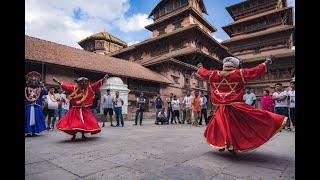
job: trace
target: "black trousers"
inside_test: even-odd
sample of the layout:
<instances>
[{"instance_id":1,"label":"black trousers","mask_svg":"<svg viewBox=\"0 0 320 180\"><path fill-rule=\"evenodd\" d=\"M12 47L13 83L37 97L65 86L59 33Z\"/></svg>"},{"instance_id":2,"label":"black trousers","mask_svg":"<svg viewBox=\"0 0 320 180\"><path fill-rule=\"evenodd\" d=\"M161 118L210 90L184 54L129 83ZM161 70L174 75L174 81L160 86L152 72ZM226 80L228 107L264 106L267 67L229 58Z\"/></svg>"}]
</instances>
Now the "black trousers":
<instances>
[{"instance_id":1,"label":"black trousers","mask_svg":"<svg viewBox=\"0 0 320 180\"><path fill-rule=\"evenodd\" d=\"M206 119L208 119L207 114L207 109L201 109L200 123L198 124L202 124L202 119L204 116L205 123L208 124L208 120Z\"/></svg>"},{"instance_id":2,"label":"black trousers","mask_svg":"<svg viewBox=\"0 0 320 180\"><path fill-rule=\"evenodd\" d=\"M139 115L140 117L140 126L142 124L143 116L143 110L137 109L135 119L135 124L137 124L138 118Z\"/></svg>"},{"instance_id":3,"label":"black trousers","mask_svg":"<svg viewBox=\"0 0 320 180\"><path fill-rule=\"evenodd\" d=\"M290 119L292 123L292 124L295 128L295 108L290 108L289 112L290 110Z\"/></svg>"}]
</instances>

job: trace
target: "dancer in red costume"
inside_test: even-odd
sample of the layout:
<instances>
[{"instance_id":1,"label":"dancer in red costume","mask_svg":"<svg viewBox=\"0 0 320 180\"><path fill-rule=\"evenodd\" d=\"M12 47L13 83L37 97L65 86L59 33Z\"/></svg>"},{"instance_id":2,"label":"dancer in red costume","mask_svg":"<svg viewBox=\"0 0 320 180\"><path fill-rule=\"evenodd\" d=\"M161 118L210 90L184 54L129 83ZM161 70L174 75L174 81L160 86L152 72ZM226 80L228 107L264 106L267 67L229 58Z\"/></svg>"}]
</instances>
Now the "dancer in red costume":
<instances>
[{"instance_id":1,"label":"dancer in red costume","mask_svg":"<svg viewBox=\"0 0 320 180\"><path fill-rule=\"evenodd\" d=\"M72 104L72 108L70 108L66 115L57 123L56 127L60 130L73 136L71 140L75 140L76 135L77 131L82 133L82 138L84 139L86 138L84 134L87 133L96 134L100 132L101 130L94 115L92 113L90 107L92 104L95 93L94 92L103 85L104 80L109 76L107 74L104 78L92 84L90 84L87 78L82 77L76 80L77 84L75 85L67 83L62 83L54 78L52 79L59 84L64 91L71 93L68 97Z\"/></svg>"},{"instance_id":2,"label":"dancer in red costume","mask_svg":"<svg viewBox=\"0 0 320 180\"><path fill-rule=\"evenodd\" d=\"M263 75L267 70L267 65L272 64L272 57L268 58L264 63L260 64L253 68L249 68L239 69L240 61L236 58L232 57L228 57L223 60L223 70L206 70L200 62L197 73L203 78L207 80L210 85L212 102L217 106L216 110L204 133L207 141L212 147L219 149L219 151L223 151L227 148L232 153L241 152L251 150L256 148L267 142L272 136L282 129L285 124L287 117L279 115L266 111L256 109L242 101L244 86L249 80L253 80Z\"/></svg>"}]
</instances>

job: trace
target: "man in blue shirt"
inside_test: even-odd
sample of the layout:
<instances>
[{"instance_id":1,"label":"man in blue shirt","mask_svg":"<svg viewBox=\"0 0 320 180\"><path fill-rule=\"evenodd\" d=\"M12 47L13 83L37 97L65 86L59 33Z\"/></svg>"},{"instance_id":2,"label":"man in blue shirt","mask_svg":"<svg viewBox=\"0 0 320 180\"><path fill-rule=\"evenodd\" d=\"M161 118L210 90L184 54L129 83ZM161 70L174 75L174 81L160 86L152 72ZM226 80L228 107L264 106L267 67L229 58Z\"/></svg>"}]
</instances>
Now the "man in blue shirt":
<instances>
[{"instance_id":1,"label":"man in blue shirt","mask_svg":"<svg viewBox=\"0 0 320 180\"><path fill-rule=\"evenodd\" d=\"M251 88L248 88L247 86L246 90L246 94L243 95L243 100L244 100L246 104L253 106L255 106L256 100L256 96L255 94L251 92Z\"/></svg>"}]
</instances>

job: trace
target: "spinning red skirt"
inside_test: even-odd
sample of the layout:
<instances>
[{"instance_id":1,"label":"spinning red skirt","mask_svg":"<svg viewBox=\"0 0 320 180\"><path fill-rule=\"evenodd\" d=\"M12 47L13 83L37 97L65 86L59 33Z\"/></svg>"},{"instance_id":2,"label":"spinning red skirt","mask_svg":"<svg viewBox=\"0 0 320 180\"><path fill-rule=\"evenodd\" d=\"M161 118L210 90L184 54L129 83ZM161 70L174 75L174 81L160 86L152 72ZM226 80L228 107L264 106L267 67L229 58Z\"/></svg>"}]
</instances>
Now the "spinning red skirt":
<instances>
[{"instance_id":1,"label":"spinning red skirt","mask_svg":"<svg viewBox=\"0 0 320 180\"><path fill-rule=\"evenodd\" d=\"M81 132L95 134L100 132L101 130L97 121L95 117L92 113L90 108L88 107L84 108L72 107L60 121L56 125L59 130L63 131L68 134L72 135L78 132Z\"/></svg>"},{"instance_id":2,"label":"spinning red skirt","mask_svg":"<svg viewBox=\"0 0 320 180\"><path fill-rule=\"evenodd\" d=\"M222 106L218 106L213 117L205 130L204 135L206 137L207 141L212 147L220 149L225 148L232 149L238 152L241 152L254 149L260 146L265 143L284 126L287 118L286 117L269 112L256 109L245 103L237 103L235 104Z\"/></svg>"}]
</instances>

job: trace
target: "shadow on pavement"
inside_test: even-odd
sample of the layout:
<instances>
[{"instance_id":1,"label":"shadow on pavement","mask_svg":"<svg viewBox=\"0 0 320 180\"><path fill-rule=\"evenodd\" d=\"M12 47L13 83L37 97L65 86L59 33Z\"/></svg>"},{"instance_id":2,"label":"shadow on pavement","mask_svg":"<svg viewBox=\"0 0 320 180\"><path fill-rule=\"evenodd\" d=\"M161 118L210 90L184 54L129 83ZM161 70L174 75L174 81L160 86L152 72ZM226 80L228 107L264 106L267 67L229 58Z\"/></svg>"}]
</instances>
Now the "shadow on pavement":
<instances>
[{"instance_id":1,"label":"shadow on pavement","mask_svg":"<svg viewBox=\"0 0 320 180\"><path fill-rule=\"evenodd\" d=\"M81 137L77 137L75 140L71 140L71 138L65 139L57 142L60 143L83 143L95 141L98 141L101 137L94 136L90 137L90 135L88 138L88 135L86 139L81 139Z\"/></svg>"}]
</instances>

